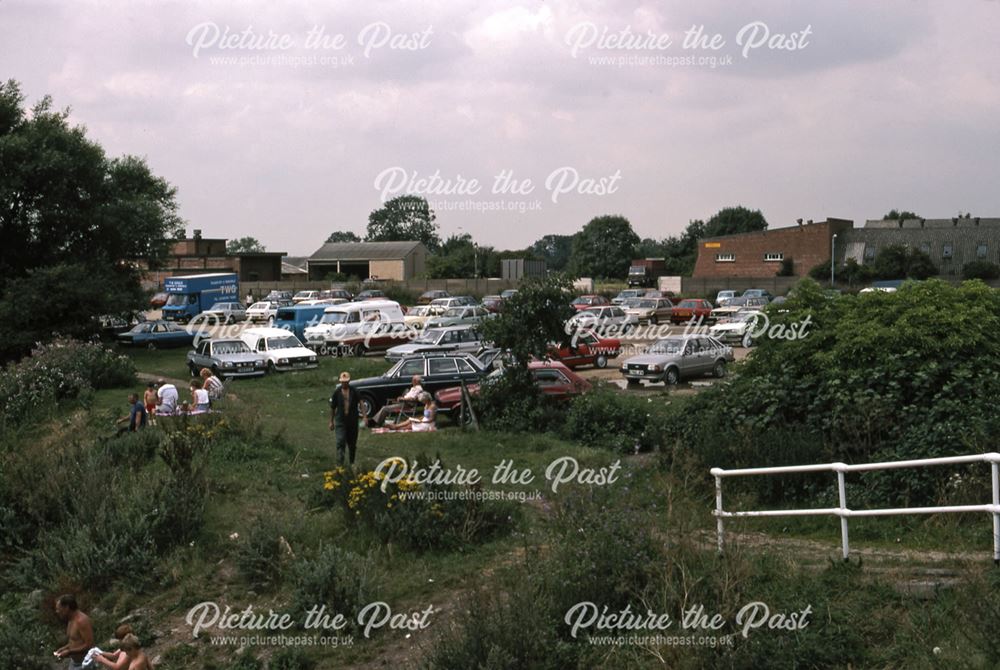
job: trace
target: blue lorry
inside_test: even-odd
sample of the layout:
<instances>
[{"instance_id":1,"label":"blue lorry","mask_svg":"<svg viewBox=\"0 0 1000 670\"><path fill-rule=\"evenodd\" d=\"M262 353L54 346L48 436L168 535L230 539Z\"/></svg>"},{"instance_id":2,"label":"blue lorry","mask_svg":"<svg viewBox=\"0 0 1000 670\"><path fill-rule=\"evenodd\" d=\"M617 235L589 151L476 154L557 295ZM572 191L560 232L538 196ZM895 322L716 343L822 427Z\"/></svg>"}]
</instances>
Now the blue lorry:
<instances>
[{"instance_id":1,"label":"blue lorry","mask_svg":"<svg viewBox=\"0 0 1000 670\"><path fill-rule=\"evenodd\" d=\"M211 273L205 274L169 277L164 280L164 290L169 296L161 311L163 320L186 323L202 312L208 310L217 302L235 302L239 300L239 279L237 273Z\"/></svg>"}]
</instances>

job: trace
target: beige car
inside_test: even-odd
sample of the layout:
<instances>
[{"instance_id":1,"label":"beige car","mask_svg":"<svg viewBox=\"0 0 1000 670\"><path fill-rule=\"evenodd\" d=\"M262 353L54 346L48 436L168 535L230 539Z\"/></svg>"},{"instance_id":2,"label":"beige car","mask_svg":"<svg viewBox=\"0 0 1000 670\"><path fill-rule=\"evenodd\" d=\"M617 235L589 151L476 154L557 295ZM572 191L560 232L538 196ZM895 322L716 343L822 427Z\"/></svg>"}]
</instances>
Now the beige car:
<instances>
[{"instance_id":1,"label":"beige car","mask_svg":"<svg viewBox=\"0 0 1000 670\"><path fill-rule=\"evenodd\" d=\"M418 305L409 309L404 317L404 321L407 326L417 329L423 329L427 321L433 317L439 316L446 311L445 307L437 305Z\"/></svg>"},{"instance_id":2,"label":"beige car","mask_svg":"<svg viewBox=\"0 0 1000 670\"><path fill-rule=\"evenodd\" d=\"M662 322L669 323L672 311L672 304L668 298L637 298L627 301L624 306L626 314L634 316L639 323L645 323L656 324Z\"/></svg>"}]
</instances>

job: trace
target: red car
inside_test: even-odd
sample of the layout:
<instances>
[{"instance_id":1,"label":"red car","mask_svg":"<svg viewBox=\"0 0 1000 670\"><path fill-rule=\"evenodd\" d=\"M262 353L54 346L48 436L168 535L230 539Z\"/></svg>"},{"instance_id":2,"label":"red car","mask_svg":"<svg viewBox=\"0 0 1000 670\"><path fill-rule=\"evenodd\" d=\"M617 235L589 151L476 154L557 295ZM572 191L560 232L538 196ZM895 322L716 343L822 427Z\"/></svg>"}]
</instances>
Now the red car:
<instances>
[{"instance_id":1,"label":"red car","mask_svg":"<svg viewBox=\"0 0 1000 670\"><path fill-rule=\"evenodd\" d=\"M606 368L609 359L617 358L621 351L621 340L608 338L599 338L588 332L577 337L575 347L568 346L554 347L549 350L549 357L563 364L571 369L582 366L593 365L598 368Z\"/></svg>"},{"instance_id":2,"label":"red car","mask_svg":"<svg viewBox=\"0 0 1000 670\"><path fill-rule=\"evenodd\" d=\"M529 369L535 382L544 396L562 401L568 400L591 389L591 384L561 363L556 361L532 361L529 365ZM461 404L461 387L449 387L436 392L435 397L439 412L448 413L458 410ZM474 383L465 385L470 395L474 396L478 394L481 385ZM502 374L502 370L490 374L490 376Z\"/></svg>"},{"instance_id":3,"label":"red car","mask_svg":"<svg viewBox=\"0 0 1000 670\"><path fill-rule=\"evenodd\" d=\"M492 313L501 313L503 306L503 298L498 295L487 295L489 296L484 296L481 303L483 308Z\"/></svg>"},{"instance_id":4,"label":"red car","mask_svg":"<svg viewBox=\"0 0 1000 670\"><path fill-rule=\"evenodd\" d=\"M571 302L571 305L575 310L580 311L594 307L606 306L611 305L611 302L603 296L599 295L582 295Z\"/></svg>"},{"instance_id":5,"label":"red car","mask_svg":"<svg viewBox=\"0 0 1000 670\"><path fill-rule=\"evenodd\" d=\"M318 350L321 355L331 354L341 356L351 355L361 357L371 352L383 352L392 347L409 342L414 331L404 323L378 322L367 326L363 326L358 333L342 338L336 341L326 340Z\"/></svg>"},{"instance_id":6,"label":"red car","mask_svg":"<svg viewBox=\"0 0 1000 670\"><path fill-rule=\"evenodd\" d=\"M152 308L162 308L166 304L169 294L165 292L156 292L150 299L149 303Z\"/></svg>"},{"instance_id":7,"label":"red car","mask_svg":"<svg viewBox=\"0 0 1000 670\"><path fill-rule=\"evenodd\" d=\"M691 321L692 317L696 322L705 323L709 322L713 306L711 302L704 299L685 299L674 305L672 310L671 321L675 324L682 324Z\"/></svg>"}]
</instances>

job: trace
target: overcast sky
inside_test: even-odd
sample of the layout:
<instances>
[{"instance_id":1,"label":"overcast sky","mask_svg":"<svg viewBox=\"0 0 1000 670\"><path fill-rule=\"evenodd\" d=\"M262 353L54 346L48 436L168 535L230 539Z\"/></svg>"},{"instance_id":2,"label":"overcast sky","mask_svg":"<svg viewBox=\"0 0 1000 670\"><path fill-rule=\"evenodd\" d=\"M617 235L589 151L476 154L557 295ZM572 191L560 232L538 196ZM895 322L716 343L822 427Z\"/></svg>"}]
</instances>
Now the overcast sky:
<instances>
[{"instance_id":1,"label":"overcast sky","mask_svg":"<svg viewBox=\"0 0 1000 670\"><path fill-rule=\"evenodd\" d=\"M546 233L573 233L596 214L625 214L641 236L659 238L680 232L688 222L735 203L761 209L772 227L794 225L794 219L853 218L857 225L894 207L914 210L926 217L947 217L961 211L1000 217L1000 2L993 0L847 2L754 1L616 2L557 0L553 2L219 2L53 2L0 0L0 74L21 81L30 103L48 93L112 155L136 154L176 187L187 227L213 237L256 236L271 250L308 255L335 229L364 233L368 213L387 197L417 190L435 204L442 236L462 231L499 248L523 247ZM526 193L498 192L497 179L507 173ZM684 45L685 32L703 25L702 42Z\"/></svg>"}]
</instances>

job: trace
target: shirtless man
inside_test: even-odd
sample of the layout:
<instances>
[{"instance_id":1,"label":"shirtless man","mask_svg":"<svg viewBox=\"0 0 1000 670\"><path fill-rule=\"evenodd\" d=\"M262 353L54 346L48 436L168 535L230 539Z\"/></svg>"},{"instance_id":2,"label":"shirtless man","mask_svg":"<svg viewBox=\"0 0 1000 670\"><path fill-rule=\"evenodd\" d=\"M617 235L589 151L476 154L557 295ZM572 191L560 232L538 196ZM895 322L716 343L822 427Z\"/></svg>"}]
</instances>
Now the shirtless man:
<instances>
[{"instance_id":1,"label":"shirtless man","mask_svg":"<svg viewBox=\"0 0 1000 670\"><path fill-rule=\"evenodd\" d=\"M74 594L64 594L57 599L55 605L55 612L58 618L67 624L66 633L68 640L67 644L55 651L54 655L60 659L70 658L69 669L74 670L82 668L84 659L88 651L94 647L94 637L92 624L90 618L79 609Z\"/></svg>"},{"instance_id":2,"label":"shirtless man","mask_svg":"<svg viewBox=\"0 0 1000 670\"><path fill-rule=\"evenodd\" d=\"M129 633L122 638L119 644L119 651L105 654L94 658L98 663L113 670L154 670L154 666L142 650L137 637L133 634Z\"/></svg>"}]
</instances>

